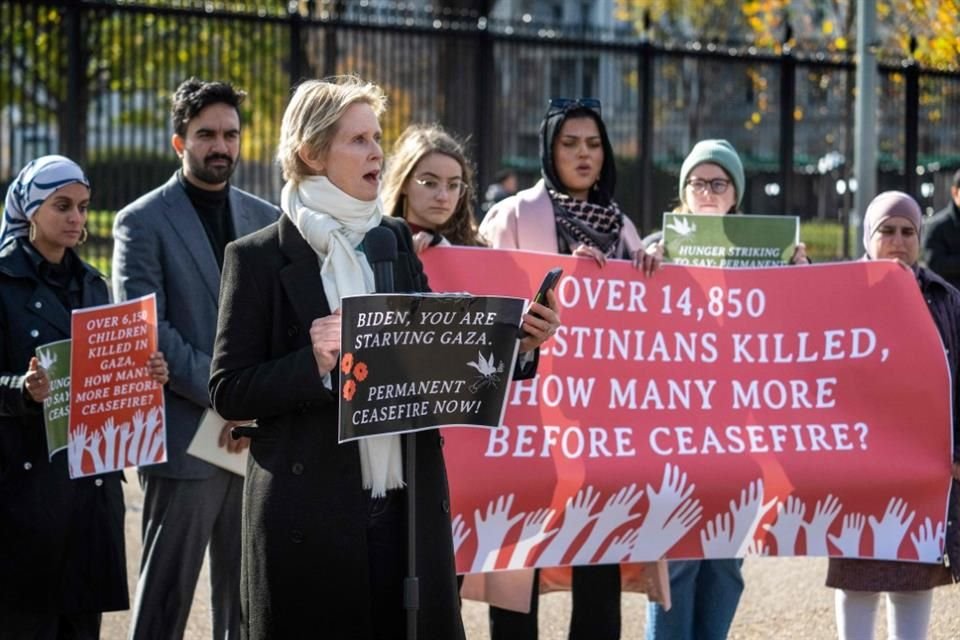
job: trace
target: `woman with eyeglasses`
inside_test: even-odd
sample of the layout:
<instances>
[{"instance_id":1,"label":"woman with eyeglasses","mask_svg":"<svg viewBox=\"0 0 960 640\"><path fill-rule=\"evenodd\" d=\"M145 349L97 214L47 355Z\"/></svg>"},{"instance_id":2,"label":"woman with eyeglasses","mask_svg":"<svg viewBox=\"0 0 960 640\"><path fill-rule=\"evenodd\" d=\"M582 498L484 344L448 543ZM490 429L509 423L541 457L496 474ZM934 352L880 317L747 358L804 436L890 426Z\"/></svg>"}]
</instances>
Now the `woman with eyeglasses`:
<instances>
[{"instance_id":1,"label":"woman with eyeglasses","mask_svg":"<svg viewBox=\"0 0 960 640\"><path fill-rule=\"evenodd\" d=\"M473 201L470 194L474 178L472 168L460 143L439 126L414 124L408 127L398 139L386 167L382 195L385 211L390 215L405 219L413 234L414 248L417 253L430 246L445 245L482 246L475 221Z\"/></svg>"},{"instance_id":2,"label":"woman with eyeglasses","mask_svg":"<svg viewBox=\"0 0 960 640\"><path fill-rule=\"evenodd\" d=\"M842 640L872 640L881 596L886 593L889 638L926 638L930 619L934 588L960 581L960 534L957 527L960 504L960 415L954 409L953 421L952 482L945 528L941 521L934 535L934 525L928 520L920 525L920 538L924 537L924 523L929 535L944 538L944 557L939 564L885 560L865 560L849 558L830 558L826 585L835 589L835 614L838 636ZM919 265L920 239L923 217L920 207L911 196L896 190L878 194L869 204L864 215L863 230L864 259L873 260L885 259L897 261L912 272L942 339L953 385L953 406L957 408L960 394L960 292L935 273Z\"/></svg>"},{"instance_id":3,"label":"woman with eyeglasses","mask_svg":"<svg viewBox=\"0 0 960 640\"><path fill-rule=\"evenodd\" d=\"M71 480L65 448L49 456L42 407L52 391L48 373L36 357L37 347L71 337L71 310L109 304L108 288L101 274L77 255L76 248L88 237L85 225L90 198L90 183L80 167L64 155L47 155L31 161L8 187L0 232L0 639L69 638L92 640L98 639L103 612L129 608L124 541L124 504L120 471ZM151 379L160 384L168 382L167 364L159 351L144 363Z\"/></svg>"},{"instance_id":4,"label":"woman with eyeglasses","mask_svg":"<svg viewBox=\"0 0 960 640\"><path fill-rule=\"evenodd\" d=\"M745 187L745 175L741 159L731 144L724 139L706 139L698 142L684 160L679 177L679 201L674 213L717 215L740 213ZM659 257L663 255L662 232L656 232L644 238L648 254ZM809 264L804 243L798 243L791 259L791 264Z\"/></svg>"},{"instance_id":5,"label":"woman with eyeglasses","mask_svg":"<svg viewBox=\"0 0 960 640\"><path fill-rule=\"evenodd\" d=\"M672 607L668 610L654 602L648 603L646 640L720 640L726 638L735 615L744 586L741 570L742 558L668 561ZM683 162L679 178L679 204L674 212L683 213L722 215L739 213L745 187L745 173L739 156L728 140L708 139L697 143ZM662 256L662 234L658 232L647 237L648 254ZM792 264L808 263L804 245L799 242L791 259Z\"/></svg>"},{"instance_id":6,"label":"woman with eyeglasses","mask_svg":"<svg viewBox=\"0 0 960 640\"><path fill-rule=\"evenodd\" d=\"M493 248L527 250L589 257L602 267L608 259L629 259L649 273L656 268L657 258L646 254L634 223L621 211L614 198L616 171L613 150L602 119L600 102L593 98L552 100L540 126L541 180L531 188L500 201L489 210L480 227L480 234ZM572 568L573 605L569 639L614 640L620 637L621 622L620 611L621 575L619 565L595 565ZM492 640L537 638L538 577L531 569L511 576L494 576L494 580L526 582L532 589L528 613L490 606L490 627ZM649 575L660 575L654 570Z\"/></svg>"}]
</instances>

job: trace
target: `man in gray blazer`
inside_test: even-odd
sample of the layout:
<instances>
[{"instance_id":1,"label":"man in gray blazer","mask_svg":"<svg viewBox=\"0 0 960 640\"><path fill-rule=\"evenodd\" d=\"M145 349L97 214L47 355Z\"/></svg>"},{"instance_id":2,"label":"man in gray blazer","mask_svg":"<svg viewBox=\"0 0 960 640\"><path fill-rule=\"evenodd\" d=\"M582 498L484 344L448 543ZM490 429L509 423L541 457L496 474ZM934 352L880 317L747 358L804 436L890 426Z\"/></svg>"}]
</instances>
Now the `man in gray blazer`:
<instances>
[{"instance_id":1,"label":"man in gray blazer","mask_svg":"<svg viewBox=\"0 0 960 640\"><path fill-rule=\"evenodd\" d=\"M190 79L181 84L172 98L173 144L182 166L168 182L119 211L114 224L113 287L118 301L155 293L157 298L159 345L170 366L170 381L166 388L167 462L138 469L144 493L141 565L130 631L130 639L180 639L183 635L205 551L209 544L214 639L238 638L240 625L239 585L242 477L185 453L210 403L208 392L211 355L216 331L220 277L226 243L275 222L280 212L276 207L228 184L239 157L241 134L239 106L245 95L228 84ZM231 453L239 453L248 443L230 440L229 429L237 423L224 424L219 443Z\"/></svg>"}]
</instances>

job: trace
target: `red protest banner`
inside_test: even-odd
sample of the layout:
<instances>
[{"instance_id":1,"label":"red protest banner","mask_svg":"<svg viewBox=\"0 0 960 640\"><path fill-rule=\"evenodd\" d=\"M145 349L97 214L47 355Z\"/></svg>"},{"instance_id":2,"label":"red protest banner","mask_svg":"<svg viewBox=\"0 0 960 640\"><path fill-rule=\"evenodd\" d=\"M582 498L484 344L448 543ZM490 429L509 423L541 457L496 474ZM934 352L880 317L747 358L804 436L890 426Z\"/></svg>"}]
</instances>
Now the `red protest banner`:
<instances>
[{"instance_id":1,"label":"red protest banner","mask_svg":"<svg viewBox=\"0 0 960 640\"><path fill-rule=\"evenodd\" d=\"M150 378L146 365L150 354L157 351L156 297L152 294L127 302L75 310L72 315L71 376L70 418L67 448L70 474L73 478L115 471L130 466L159 463L166 461L164 399L161 386Z\"/></svg>"},{"instance_id":2,"label":"red protest banner","mask_svg":"<svg viewBox=\"0 0 960 640\"><path fill-rule=\"evenodd\" d=\"M951 462L951 388L942 344L912 273L889 261L760 269L725 270L668 265L648 280L624 261L611 261L601 270L592 260L542 254L461 248L435 248L422 254L432 290L530 296L545 271L559 263L566 272L558 287L563 326L543 349L537 378L513 384L503 427L493 431L449 430L445 434L459 572L481 572L511 568L682 558L743 556L748 553L893 558L935 562L941 557Z\"/></svg>"}]
</instances>

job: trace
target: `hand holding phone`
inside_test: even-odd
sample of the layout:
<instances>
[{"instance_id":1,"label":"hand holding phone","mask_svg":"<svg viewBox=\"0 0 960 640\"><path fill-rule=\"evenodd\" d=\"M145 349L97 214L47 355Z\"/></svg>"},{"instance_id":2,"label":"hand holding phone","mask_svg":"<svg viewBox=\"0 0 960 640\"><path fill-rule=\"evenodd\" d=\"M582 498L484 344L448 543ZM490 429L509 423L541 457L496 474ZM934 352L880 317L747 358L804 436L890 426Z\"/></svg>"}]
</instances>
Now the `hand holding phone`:
<instances>
[{"instance_id":1,"label":"hand holding phone","mask_svg":"<svg viewBox=\"0 0 960 640\"><path fill-rule=\"evenodd\" d=\"M563 271L562 267L556 267L549 270L544 277L537 292L533 298L533 302L547 306L547 293L556 287L562 275ZM521 328L520 333L521 338L525 337L529 334ZM540 315L532 311L528 311L533 315L542 319Z\"/></svg>"},{"instance_id":2,"label":"hand holding phone","mask_svg":"<svg viewBox=\"0 0 960 640\"><path fill-rule=\"evenodd\" d=\"M533 299L533 302L547 306L547 292L555 288L563 272L562 267L554 267L547 272L538 290Z\"/></svg>"}]
</instances>

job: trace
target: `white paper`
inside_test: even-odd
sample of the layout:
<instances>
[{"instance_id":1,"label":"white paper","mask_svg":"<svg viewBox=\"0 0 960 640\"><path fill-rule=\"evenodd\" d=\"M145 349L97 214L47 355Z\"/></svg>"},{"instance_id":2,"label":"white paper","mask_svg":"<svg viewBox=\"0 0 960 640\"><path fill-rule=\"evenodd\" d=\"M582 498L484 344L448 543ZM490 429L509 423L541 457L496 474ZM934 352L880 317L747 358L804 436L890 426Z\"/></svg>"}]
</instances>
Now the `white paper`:
<instances>
[{"instance_id":1,"label":"white paper","mask_svg":"<svg viewBox=\"0 0 960 640\"><path fill-rule=\"evenodd\" d=\"M241 476L245 476L248 453L248 448L238 453L231 453L219 446L219 439L223 426L228 422L212 409L207 409L202 418L196 433L188 448L187 453L215 465Z\"/></svg>"}]
</instances>

